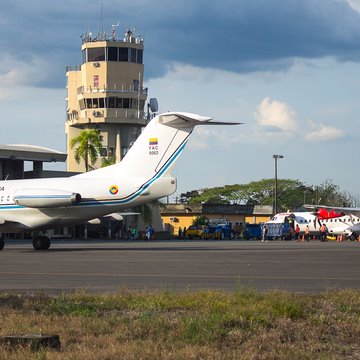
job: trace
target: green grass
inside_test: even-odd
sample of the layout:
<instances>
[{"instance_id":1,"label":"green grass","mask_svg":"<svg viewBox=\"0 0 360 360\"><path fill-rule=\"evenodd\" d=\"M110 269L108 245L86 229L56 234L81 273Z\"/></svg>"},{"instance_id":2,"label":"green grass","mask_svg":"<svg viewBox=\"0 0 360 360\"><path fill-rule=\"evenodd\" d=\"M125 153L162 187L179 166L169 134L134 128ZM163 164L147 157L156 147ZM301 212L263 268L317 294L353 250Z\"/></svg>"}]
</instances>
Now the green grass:
<instances>
[{"instance_id":1,"label":"green grass","mask_svg":"<svg viewBox=\"0 0 360 360\"><path fill-rule=\"evenodd\" d=\"M32 352L30 348L12 349L0 348L0 359L165 359L360 359L360 292L356 290L345 290L314 295L303 295L285 292L259 293L253 290L240 288L234 293L210 291L176 293L170 290L162 292L137 292L122 290L113 295L94 295L81 291L74 294L63 294L59 296L0 294L0 335L27 334L59 334L62 343L60 352L46 349Z\"/></svg>"}]
</instances>

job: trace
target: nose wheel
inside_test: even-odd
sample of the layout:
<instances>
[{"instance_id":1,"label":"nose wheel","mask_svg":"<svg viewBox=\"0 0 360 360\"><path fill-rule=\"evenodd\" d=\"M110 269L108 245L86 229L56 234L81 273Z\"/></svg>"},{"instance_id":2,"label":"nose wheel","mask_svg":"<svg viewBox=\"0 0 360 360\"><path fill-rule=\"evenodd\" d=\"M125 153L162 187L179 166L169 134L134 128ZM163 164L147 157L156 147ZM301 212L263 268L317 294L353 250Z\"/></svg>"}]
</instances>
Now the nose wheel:
<instances>
[{"instance_id":1,"label":"nose wheel","mask_svg":"<svg viewBox=\"0 0 360 360\"><path fill-rule=\"evenodd\" d=\"M4 246L4 240L1 236L0 238L0 251L3 250Z\"/></svg>"},{"instance_id":2,"label":"nose wheel","mask_svg":"<svg viewBox=\"0 0 360 360\"><path fill-rule=\"evenodd\" d=\"M33 246L35 250L45 250L49 249L49 248L51 244L50 239L46 236L38 236L33 239Z\"/></svg>"}]
</instances>

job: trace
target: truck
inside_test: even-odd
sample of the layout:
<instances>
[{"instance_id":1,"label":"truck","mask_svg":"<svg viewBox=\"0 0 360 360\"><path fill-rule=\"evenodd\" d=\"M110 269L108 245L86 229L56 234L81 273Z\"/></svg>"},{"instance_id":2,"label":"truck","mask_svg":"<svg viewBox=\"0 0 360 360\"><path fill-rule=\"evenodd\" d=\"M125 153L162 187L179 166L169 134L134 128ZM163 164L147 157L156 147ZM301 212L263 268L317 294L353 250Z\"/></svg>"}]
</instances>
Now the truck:
<instances>
[{"instance_id":1,"label":"truck","mask_svg":"<svg viewBox=\"0 0 360 360\"><path fill-rule=\"evenodd\" d=\"M210 219L203 231L203 238L208 239L232 239L233 237L233 233L232 229L231 222L225 219Z\"/></svg>"}]
</instances>

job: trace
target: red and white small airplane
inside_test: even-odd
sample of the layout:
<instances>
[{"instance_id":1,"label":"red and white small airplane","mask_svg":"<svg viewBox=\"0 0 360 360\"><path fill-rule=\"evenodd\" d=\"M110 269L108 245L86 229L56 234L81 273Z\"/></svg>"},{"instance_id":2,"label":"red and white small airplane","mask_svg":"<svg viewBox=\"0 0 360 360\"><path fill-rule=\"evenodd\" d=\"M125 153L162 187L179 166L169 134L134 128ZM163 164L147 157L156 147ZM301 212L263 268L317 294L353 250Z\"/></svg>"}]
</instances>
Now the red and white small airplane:
<instances>
[{"instance_id":1,"label":"red and white small airplane","mask_svg":"<svg viewBox=\"0 0 360 360\"><path fill-rule=\"evenodd\" d=\"M112 214L116 215L120 211L170 195L176 190L176 178L171 175L171 171L184 148L195 126L200 125L234 125L238 123L213 122L210 118L191 113L177 112L171 112L158 115L151 120L121 162L104 168L66 178L11 180L0 181L0 233L16 233L38 231L88 222L94 222L100 218ZM37 251L50 248L50 239L45 236L38 236L33 239L33 246ZM0 243L0 251L4 246L4 241L1 236Z\"/></svg>"},{"instance_id":2,"label":"red and white small airplane","mask_svg":"<svg viewBox=\"0 0 360 360\"><path fill-rule=\"evenodd\" d=\"M360 232L360 208L357 215L356 215L354 210L350 208L330 207L307 205L303 206L306 208L314 209L314 211L300 212L289 212L291 211L276 214L267 224L278 223L283 223L292 218L294 222L294 227L298 224L302 235L305 231L307 225L308 226L311 234L319 234L321 225L325 224L330 234L336 235L343 235L347 237L357 237ZM346 214L344 208L348 210Z\"/></svg>"},{"instance_id":3,"label":"red and white small airplane","mask_svg":"<svg viewBox=\"0 0 360 360\"><path fill-rule=\"evenodd\" d=\"M360 208L352 207L338 207L322 205L310 205L306 204L302 206L308 209L312 209L316 211L322 216L325 221L325 223L329 229L332 228L335 235L344 235L353 239L357 239L360 234Z\"/></svg>"}]
</instances>

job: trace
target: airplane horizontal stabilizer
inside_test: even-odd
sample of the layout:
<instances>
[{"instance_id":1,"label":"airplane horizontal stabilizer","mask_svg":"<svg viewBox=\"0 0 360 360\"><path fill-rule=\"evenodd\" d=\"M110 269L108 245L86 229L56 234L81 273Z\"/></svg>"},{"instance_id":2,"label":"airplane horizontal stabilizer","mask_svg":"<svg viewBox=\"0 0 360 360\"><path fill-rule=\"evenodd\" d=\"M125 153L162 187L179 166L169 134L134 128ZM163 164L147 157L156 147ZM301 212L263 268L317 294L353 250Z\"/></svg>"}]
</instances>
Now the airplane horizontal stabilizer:
<instances>
[{"instance_id":1,"label":"airplane horizontal stabilizer","mask_svg":"<svg viewBox=\"0 0 360 360\"><path fill-rule=\"evenodd\" d=\"M238 125L243 123L233 122L225 122L211 121L213 118L202 116L195 114L183 112L170 112L168 113L164 113L159 116L159 123L165 125L180 129L185 128L193 127L197 125Z\"/></svg>"}]
</instances>

